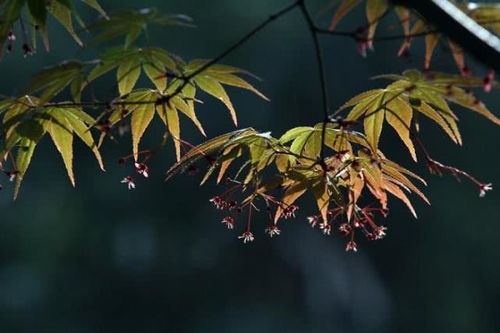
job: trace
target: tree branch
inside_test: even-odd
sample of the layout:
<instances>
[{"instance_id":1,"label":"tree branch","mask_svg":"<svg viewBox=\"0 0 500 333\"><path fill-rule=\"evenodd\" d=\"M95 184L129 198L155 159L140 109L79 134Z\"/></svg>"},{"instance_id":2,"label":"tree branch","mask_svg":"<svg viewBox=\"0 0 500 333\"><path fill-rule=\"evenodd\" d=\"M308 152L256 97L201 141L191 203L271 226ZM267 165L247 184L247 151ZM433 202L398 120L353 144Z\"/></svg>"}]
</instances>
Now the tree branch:
<instances>
[{"instance_id":1,"label":"tree branch","mask_svg":"<svg viewBox=\"0 0 500 333\"><path fill-rule=\"evenodd\" d=\"M325 68L321 49L318 36L318 32L316 27L306 6L304 1L299 1L300 7L304 17L307 23L314 43L319 72L322 93L323 113L323 123L321 137L320 159L321 159L320 163L324 168L324 161L325 155L324 148L325 144L326 126L329 121L328 113L330 109L327 89Z\"/></svg>"}]
</instances>

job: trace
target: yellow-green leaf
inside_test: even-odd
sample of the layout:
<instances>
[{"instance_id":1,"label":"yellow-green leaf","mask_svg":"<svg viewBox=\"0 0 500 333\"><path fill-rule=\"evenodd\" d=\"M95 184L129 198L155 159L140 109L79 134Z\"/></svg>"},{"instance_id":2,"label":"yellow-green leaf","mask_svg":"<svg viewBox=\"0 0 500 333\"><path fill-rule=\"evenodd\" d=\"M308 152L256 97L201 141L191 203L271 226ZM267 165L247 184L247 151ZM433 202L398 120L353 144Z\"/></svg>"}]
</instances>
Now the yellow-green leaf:
<instances>
[{"instance_id":1,"label":"yellow-green leaf","mask_svg":"<svg viewBox=\"0 0 500 333\"><path fill-rule=\"evenodd\" d=\"M70 124L72 129L87 146L91 149L95 156L100 167L103 171L105 170L102 158L100 153L95 143L90 130L89 124L93 124L95 122L92 117L87 114L79 109L75 108L66 108L61 110L61 112L65 112L66 119Z\"/></svg>"},{"instance_id":2,"label":"yellow-green leaf","mask_svg":"<svg viewBox=\"0 0 500 333\"><path fill-rule=\"evenodd\" d=\"M71 11L68 7L62 4L57 1L51 1L48 9L51 14L63 25L73 38L80 46L84 46L82 42L74 30Z\"/></svg>"},{"instance_id":3,"label":"yellow-green leaf","mask_svg":"<svg viewBox=\"0 0 500 333\"><path fill-rule=\"evenodd\" d=\"M99 12L104 18L108 19L108 17L106 13L97 1L98 0L80 0L89 6L93 8Z\"/></svg>"},{"instance_id":4,"label":"yellow-green leaf","mask_svg":"<svg viewBox=\"0 0 500 333\"><path fill-rule=\"evenodd\" d=\"M143 105L138 105L132 113L131 120L131 126L132 142L134 158L136 161L138 157L138 147L141 139L145 131L151 122L154 116L155 109L153 104L141 104Z\"/></svg>"},{"instance_id":5,"label":"yellow-green leaf","mask_svg":"<svg viewBox=\"0 0 500 333\"><path fill-rule=\"evenodd\" d=\"M141 68L141 64L137 62L135 58L130 58L130 59L121 64L118 69L117 74L117 79L119 91L121 96L125 95L132 91L140 75Z\"/></svg>"},{"instance_id":6,"label":"yellow-green leaf","mask_svg":"<svg viewBox=\"0 0 500 333\"><path fill-rule=\"evenodd\" d=\"M54 143L62 158L66 168L68 175L73 186L75 186L75 179L73 171L73 134L71 128L71 126L68 122L65 117L59 114L58 110L54 110L49 114L53 119L49 120L48 128L47 129Z\"/></svg>"},{"instance_id":7,"label":"yellow-green leaf","mask_svg":"<svg viewBox=\"0 0 500 333\"><path fill-rule=\"evenodd\" d=\"M181 153L180 130L179 118L177 110L174 108L166 110L167 124L168 129L173 138L176 154L177 161L179 161L181 157Z\"/></svg>"},{"instance_id":8,"label":"yellow-green leaf","mask_svg":"<svg viewBox=\"0 0 500 333\"><path fill-rule=\"evenodd\" d=\"M412 118L413 112L411 107L402 97L397 97L388 103L386 107L386 111L385 116L387 121L396 131L401 139L407 147L413 159L413 160L417 161L416 153L414 146L410 137L410 129Z\"/></svg>"},{"instance_id":9,"label":"yellow-green leaf","mask_svg":"<svg viewBox=\"0 0 500 333\"><path fill-rule=\"evenodd\" d=\"M384 99L384 95L380 95L376 100L376 102L371 104L366 110L364 121L364 131L371 146L374 151L377 151L379 140L382 130L384 118L384 107L383 103Z\"/></svg>"},{"instance_id":10,"label":"yellow-green leaf","mask_svg":"<svg viewBox=\"0 0 500 333\"><path fill-rule=\"evenodd\" d=\"M225 104L229 110L234 124L237 126L237 118L235 110L225 90L221 84L214 79L209 77L202 74L198 74L194 79L197 85L203 90L209 94L215 97Z\"/></svg>"}]
</instances>

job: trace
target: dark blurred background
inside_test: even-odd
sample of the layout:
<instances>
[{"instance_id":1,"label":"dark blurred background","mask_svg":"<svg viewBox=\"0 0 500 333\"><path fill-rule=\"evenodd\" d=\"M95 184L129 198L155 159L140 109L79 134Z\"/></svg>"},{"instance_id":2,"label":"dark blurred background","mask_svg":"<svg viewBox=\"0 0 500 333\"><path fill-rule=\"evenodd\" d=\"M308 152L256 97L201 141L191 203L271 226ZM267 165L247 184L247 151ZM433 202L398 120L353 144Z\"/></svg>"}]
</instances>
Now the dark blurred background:
<instances>
[{"instance_id":1,"label":"dark blurred background","mask_svg":"<svg viewBox=\"0 0 500 333\"><path fill-rule=\"evenodd\" d=\"M219 222L222 217L207 200L219 191L212 183L199 188L200 176L181 175L163 183L164 172L173 161L173 148L170 143L151 163L151 180L140 182L136 191L128 191L119 181L134 170L131 165L120 166L116 161L130 152L130 136L104 145L107 173L100 172L89 151L76 142L77 189L72 189L56 150L47 138L40 144L17 201L13 203L7 178L0 180L6 187L0 195L0 332L269 332L483 332L499 332L500 300L499 191L495 190L480 199L476 188L467 181L459 183L451 176L434 177L421 165L413 166L403 146L387 126L381 142L388 156L427 177L429 186L425 191L432 203L431 207L414 198L420 219L414 220L402 204L393 199L386 240L371 242L360 241L358 254L344 252L345 240L336 235L326 237L306 224L305 217L315 212L312 203L303 199L297 218L282 224L282 235L272 240L263 233L266 216L256 215L255 242L244 245L237 237L242 230L227 231ZM241 127L251 126L278 136L293 126L316 124L322 117L319 83L310 35L298 10L272 24L222 62L249 70L264 79L260 82L251 81L273 101L268 103L247 92L228 88L238 113ZM183 13L193 17L198 28L153 27L139 44L160 46L187 59L214 57L273 12L290 1L220 1L101 0L104 9L156 7L167 13ZM423 68L423 40L415 40L409 57L397 58L400 41L375 43L375 50L362 59L353 40L326 36L322 38L327 63L329 94L335 108L357 93L386 84L368 78L383 73L398 73L407 68ZM477 114L458 108L464 147L455 146L434 124L427 123L422 128L432 156L470 172L481 180L498 184L499 129ZM69 58L93 59L103 48L121 43L120 39L94 49L80 49L56 23L50 25L52 50L23 59L20 49L2 59L1 93L20 94L33 72ZM210 137L234 129L223 105L209 97L197 110ZM457 72L448 49L439 46L433 61L433 69ZM339 29L351 30L366 22L361 7L341 22ZM333 12L324 10L326 1L307 1L319 22L327 24ZM394 15L379 27L379 35L402 33ZM183 122L183 137L196 144L204 140L187 120ZM494 113L500 114L497 90L489 94L478 93ZM103 79L96 90L103 99L113 91L112 79ZM154 146L163 134L159 129L148 132L142 147ZM484 76L488 69L469 59L474 74ZM95 14L82 7L82 15L90 20Z\"/></svg>"}]
</instances>

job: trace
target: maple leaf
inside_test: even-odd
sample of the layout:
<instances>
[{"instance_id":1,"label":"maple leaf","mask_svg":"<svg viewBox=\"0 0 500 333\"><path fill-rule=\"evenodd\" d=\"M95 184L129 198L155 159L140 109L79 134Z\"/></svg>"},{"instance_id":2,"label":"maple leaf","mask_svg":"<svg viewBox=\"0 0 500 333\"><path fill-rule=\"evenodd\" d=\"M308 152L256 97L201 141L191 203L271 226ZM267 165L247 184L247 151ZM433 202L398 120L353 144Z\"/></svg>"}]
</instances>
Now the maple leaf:
<instances>
[{"instance_id":1,"label":"maple leaf","mask_svg":"<svg viewBox=\"0 0 500 333\"><path fill-rule=\"evenodd\" d=\"M0 161L5 159L16 150L15 167L17 173L14 195L15 199L19 192L20 185L31 162L36 146L45 134L48 133L62 158L69 178L72 184L75 185L75 178L73 172L73 136L78 136L93 152L101 169L104 170L102 159L91 134L90 127L95 121L93 118L79 108L73 107L49 107L37 108L39 101L36 97L30 96L3 101L0 107L0 111L3 115L2 123L5 131L4 145L0 151Z\"/></svg>"}]
</instances>

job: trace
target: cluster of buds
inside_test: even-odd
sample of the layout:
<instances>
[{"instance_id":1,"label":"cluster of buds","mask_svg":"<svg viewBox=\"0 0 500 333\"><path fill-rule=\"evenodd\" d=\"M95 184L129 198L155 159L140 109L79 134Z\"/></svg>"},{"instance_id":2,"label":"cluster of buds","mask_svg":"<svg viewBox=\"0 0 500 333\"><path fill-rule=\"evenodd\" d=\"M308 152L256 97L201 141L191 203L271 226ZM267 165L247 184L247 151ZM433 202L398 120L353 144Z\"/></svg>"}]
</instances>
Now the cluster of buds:
<instances>
[{"instance_id":1,"label":"cluster of buds","mask_svg":"<svg viewBox=\"0 0 500 333\"><path fill-rule=\"evenodd\" d=\"M234 218L230 216L227 216L222 219L221 223L227 226L228 229L234 229Z\"/></svg>"},{"instance_id":2,"label":"cluster of buds","mask_svg":"<svg viewBox=\"0 0 500 333\"><path fill-rule=\"evenodd\" d=\"M219 196L215 196L209 200L212 204L213 203L216 208L222 210L227 209L231 210L237 208L237 202L235 201L226 201Z\"/></svg>"},{"instance_id":3,"label":"cluster of buds","mask_svg":"<svg viewBox=\"0 0 500 333\"><path fill-rule=\"evenodd\" d=\"M300 208L296 205L290 205L283 209L283 211L282 216L286 219L293 217L295 217L295 212Z\"/></svg>"},{"instance_id":4,"label":"cluster of buds","mask_svg":"<svg viewBox=\"0 0 500 333\"><path fill-rule=\"evenodd\" d=\"M8 53L12 52L13 50L13 44L17 39L16 35L11 31L10 30L7 34L7 38L8 42L6 49ZM34 51L30 45L26 42L24 42L21 47L22 47L24 57L26 57L34 54ZM27 39L25 35L25 40Z\"/></svg>"},{"instance_id":5,"label":"cluster of buds","mask_svg":"<svg viewBox=\"0 0 500 333\"><path fill-rule=\"evenodd\" d=\"M241 202L234 201L229 199L235 191L241 189L241 185L239 184L230 188L219 195L212 197L209 201L214 205L216 209L229 211L230 215L224 217L221 221L228 229L234 229L237 216L245 210L248 210L248 218L245 231L237 238L240 239L245 243L254 241L255 237L252 231L252 211L260 211L256 204L254 199ZM266 210L268 214L269 222L268 226L265 228L264 233L271 237L278 236L282 233L275 221L275 216L272 212L273 210L272 205L282 209L281 217L286 219L294 216L299 207L295 205L290 205L285 207L285 204L274 197L266 194L260 197L264 199L266 206Z\"/></svg>"},{"instance_id":6,"label":"cluster of buds","mask_svg":"<svg viewBox=\"0 0 500 333\"><path fill-rule=\"evenodd\" d=\"M356 213L352 219L348 221L339 221L338 232L344 237L349 237L346 247L346 251L357 252L357 244L354 240L356 231L361 231L368 240L375 240L382 239L385 235L386 227L377 225L374 220L374 213L378 213L385 217L387 216L388 210L384 208L379 208L366 207L362 208L356 208ZM306 217L308 222L312 227L318 225L323 234L330 235L333 229L333 225L339 217L344 214L345 210L339 206L328 211L326 221L323 221L322 217L318 215Z\"/></svg>"},{"instance_id":7,"label":"cluster of buds","mask_svg":"<svg viewBox=\"0 0 500 333\"><path fill-rule=\"evenodd\" d=\"M375 223L374 218L374 213L379 213L385 217L388 215L388 210L384 208L377 208L366 207L359 209L359 216L353 220L352 225L355 229L361 230L368 240L378 240L383 238L387 234L384 232L388 229L384 226L380 226ZM354 237L354 229L351 229L346 235L352 234Z\"/></svg>"}]
</instances>

